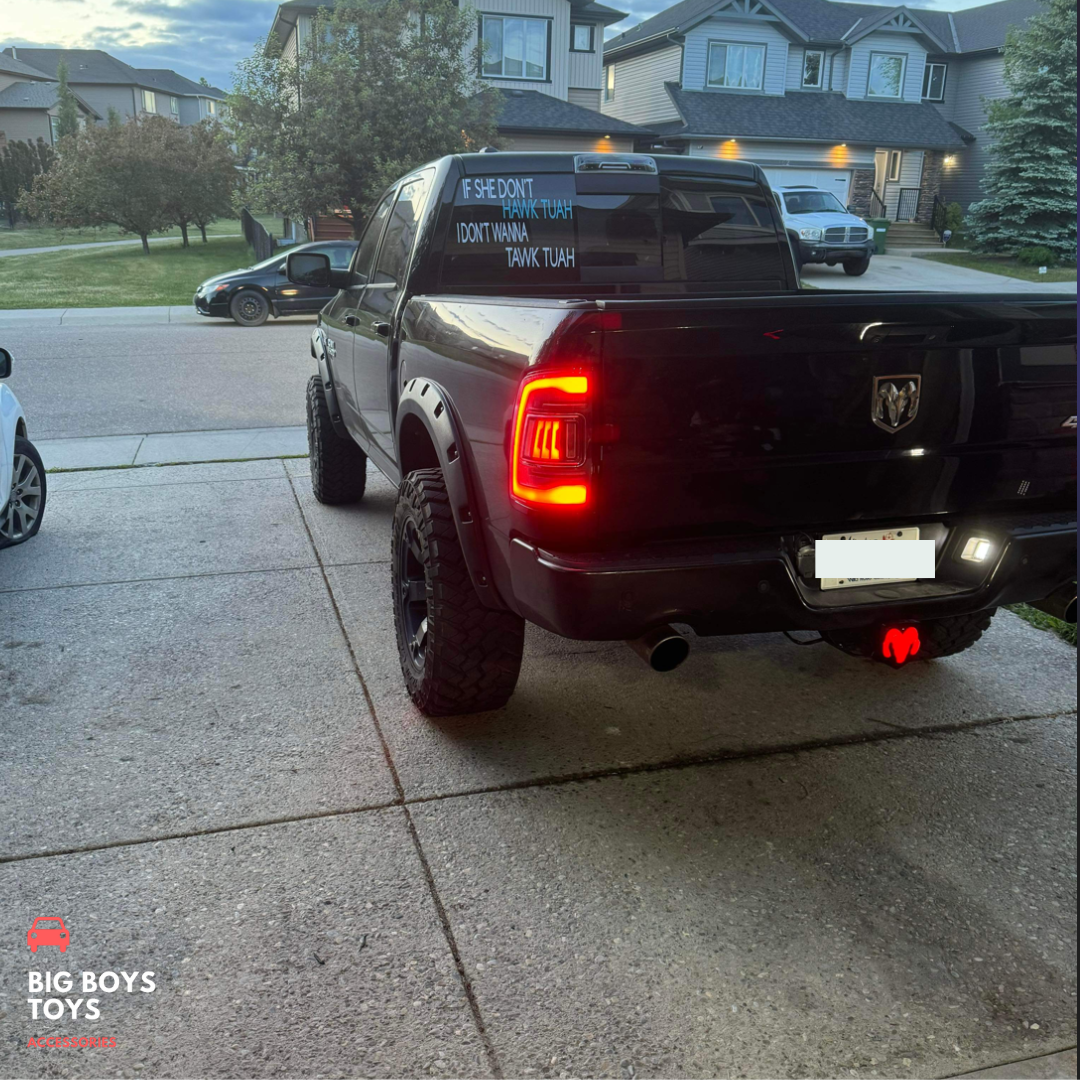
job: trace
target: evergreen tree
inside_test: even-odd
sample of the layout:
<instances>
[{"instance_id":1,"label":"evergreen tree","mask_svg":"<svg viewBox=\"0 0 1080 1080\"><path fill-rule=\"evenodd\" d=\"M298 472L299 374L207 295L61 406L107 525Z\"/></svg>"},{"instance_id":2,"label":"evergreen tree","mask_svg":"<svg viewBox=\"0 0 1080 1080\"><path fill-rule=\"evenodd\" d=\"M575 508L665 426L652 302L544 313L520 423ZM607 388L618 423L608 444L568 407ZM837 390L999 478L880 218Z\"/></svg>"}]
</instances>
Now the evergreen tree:
<instances>
[{"instance_id":1,"label":"evergreen tree","mask_svg":"<svg viewBox=\"0 0 1080 1080\"><path fill-rule=\"evenodd\" d=\"M57 68L57 76L59 84L58 93L57 133L58 139L75 134L79 127L79 111L77 101L68 83L68 69L66 63L60 62Z\"/></svg>"},{"instance_id":2,"label":"evergreen tree","mask_svg":"<svg viewBox=\"0 0 1080 1080\"><path fill-rule=\"evenodd\" d=\"M1027 246L1046 246L1067 261L1075 259L1077 250L1077 0L1050 0L1045 12L1030 19L1024 31L1010 30L1005 47L1005 78L1010 96L988 103L987 136L993 141L985 182L987 198L970 206L967 228L978 251L1012 254Z\"/></svg>"}]
</instances>

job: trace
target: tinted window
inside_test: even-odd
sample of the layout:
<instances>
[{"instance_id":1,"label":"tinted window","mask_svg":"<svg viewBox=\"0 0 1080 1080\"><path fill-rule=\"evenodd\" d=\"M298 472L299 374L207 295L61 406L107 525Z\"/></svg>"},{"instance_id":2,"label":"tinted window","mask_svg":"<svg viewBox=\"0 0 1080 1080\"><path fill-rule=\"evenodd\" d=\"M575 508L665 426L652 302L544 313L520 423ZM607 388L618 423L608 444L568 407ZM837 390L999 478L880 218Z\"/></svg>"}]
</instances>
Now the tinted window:
<instances>
[{"instance_id":1,"label":"tinted window","mask_svg":"<svg viewBox=\"0 0 1080 1080\"><path fill-rule=\"evenodd\" d=\"M783 288L784 270L775 217L760 187L752 181L661 178L658 193L620 194L578 194L573 173L532 176L466 178L460 181L443 257L442 287L447 290L466 288L535 288L546 292L574 286L579 295L600 292L675 292L706 291L709 284L722 282L728 290Z\"/></svg>"},{"instance_id":2,"label":"tinted window","mask_svg":"<svg viewBox=\"0 0 1080 1080\"><path fill-rule=\"evenodd\" d=\"M371 270L383 225L394 199L394 192L390 192L380 203L372 215L361 240L354 265L354 283L358 285L366 284L370 278Z\"/></svg>"},{"instance_id":3,"label":"tinted window","mask_svg":"<svg viewBox=\"0 0 1080 1080\"><path fill-rule=\"evenodd\" d=\"M379 254L373 283L395 283L401 281L405 272L422 211L430 176L426 174L403 185L396 201Z\"/></svg>"}]
</instances>

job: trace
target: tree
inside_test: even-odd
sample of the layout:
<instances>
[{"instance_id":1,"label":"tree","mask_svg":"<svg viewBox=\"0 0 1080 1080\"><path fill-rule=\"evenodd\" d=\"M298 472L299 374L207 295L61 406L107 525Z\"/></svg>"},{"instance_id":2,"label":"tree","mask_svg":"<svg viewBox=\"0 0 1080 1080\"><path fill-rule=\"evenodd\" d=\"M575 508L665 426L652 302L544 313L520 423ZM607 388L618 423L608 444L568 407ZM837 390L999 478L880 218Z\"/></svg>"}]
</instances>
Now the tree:
<instances>
[{"instance_id":1,"label":"tree","mask_svg":"<svg viewBox=\"0 0 1080 1080\"><path fill-rule=\"evenodd\" d=\"M34 178L33 187L19 203L32 216L48 220L62 227L85 227L111 223L140 237L145 255L150 253L148 236L173 224L167 199L169 165L168 142L174 123L162 117L153 116L120 125L93 126L79 129L48 171Z\"/></svg>"},{"instance_id":2,"label":"tree","mask_svg":"<svg viewBox=\"0 0 1080 1080\"><path fill-rule=\"evenodd\" d=\"M1004 50L1008 97L987 103L987 133L993 143L985 181L987 198L971 205L966 228L976 250L1011 254L1024 247L1044 245L1063 258L1073 261L1077 250L1076 200L1077 196L1077 0L1050 0L1046 11L1029 19L1025 31L1010 30Z\"/></svg>"},{"instance_id":3,"label":"tree","mask_svg":"<svg viewBox=\"0 0 1080 1080\"><path fill-rule=\"evenodd\" d=\"M24 141L11 141L0 147L0 202L3 206L10 228L14 229L18 219L18 204L20 199L32 186L36 176L46 171L51 165L55 156L52 147L39 137L35 143Z\"/></svg>"},{"instance_id":4,"label":"tree","mask_svg":"<svg viewBox=\"0 0 1080 1080\"><path fill-rule=\"evenodd\" d=\"M165 202L172 222L180 227L183 247L188 246L188 226L194 224L199 226L203 242L207 242L206 227L213 221L231 212L231 203L238 176L234 154L221 127L209 120L196 125L185 127L173 125L167 141L166 173L167 177Z\"/></svg>"},{"instance_id":5,"label":"tree","mask_svg":"<svg viewBox=\"0 0 1080 1080\"><path fill-rule=\"evenodd\" d=\"M254 55L241 63L229 105L241 150L252 153L248 193L255 204L301 219L325 212L351 215L355 234L362 229L364 215L389 183L414 166L446 154L476 148L492 139L497 98L483 91L478 78L479 48L471 46L476 30L475 13L446 0L338 0L333 9L319 10L298 58L265 55L281 51L258 44Z\"/></svg>"},{"instance_id":6,"label":"tree","mask_svg":"<svg viewBox=\"0 0 1080 1080\"><path fill-rule=\"evenodd\" d=\"M57 68L57 76L59 84L58 91L57 136L58 140L76 133L79 127L79 110L76 98L68 83L68 69L66 63L60 62Z\"/></svg>"}]
</instances>

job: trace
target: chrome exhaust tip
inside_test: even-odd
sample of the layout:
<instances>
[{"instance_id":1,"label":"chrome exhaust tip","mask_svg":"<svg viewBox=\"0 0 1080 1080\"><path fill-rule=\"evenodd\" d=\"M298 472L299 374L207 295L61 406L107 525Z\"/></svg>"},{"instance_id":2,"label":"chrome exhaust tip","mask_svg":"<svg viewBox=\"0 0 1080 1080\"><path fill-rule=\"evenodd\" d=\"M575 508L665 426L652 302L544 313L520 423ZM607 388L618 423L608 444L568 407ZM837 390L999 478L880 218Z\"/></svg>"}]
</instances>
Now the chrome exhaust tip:
<instances>
[{"instance_id":1,"label":"chrome exhaust tip","mask_svg":"<svg viewBox=\"0 0 1080 1080\"><path fill-rule=\"evenodd\" d=\"M654 671L666 672L676 669L689 655L689 640L668 624L649 631L637 639L626 642Z\"/></svg>"},{"instance_id":2,"label":"chrome exhaust tip","mask_svg":"<svg viewBox=\"0 0 1080 1080\"><path fill-rule=\"evenodd\" d=\"M1076 582L1066 582L1044 599L1030 602L1030 606L1042 611L1054 617L1071 624L1076 624Z\"/></svg>"}]
</instances>

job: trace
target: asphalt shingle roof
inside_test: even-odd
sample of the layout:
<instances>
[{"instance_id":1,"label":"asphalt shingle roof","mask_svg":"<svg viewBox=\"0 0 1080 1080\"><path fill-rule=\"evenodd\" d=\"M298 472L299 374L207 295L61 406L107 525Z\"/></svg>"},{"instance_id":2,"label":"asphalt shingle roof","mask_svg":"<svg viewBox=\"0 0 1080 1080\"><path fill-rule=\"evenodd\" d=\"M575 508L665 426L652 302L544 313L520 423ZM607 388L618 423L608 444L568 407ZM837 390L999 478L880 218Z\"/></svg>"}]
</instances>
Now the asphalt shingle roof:
<instances>
[{"instance_id":1,"label":"asphalt shingle roof","mask_svg":"<svg viewBox=\"0 0 1080 1080\"><path fill-rule=\"evenodd\" d=\"M56 79L58 66L62 62L68 66L69 80L73 83L123 84L137 84L136 72L130 66L101 50L20 48L19 58L45 74L50 79Z\"/></svg>"},{"instance_id":2,"label":"asphalt shingle roof","mask_svg":"<svg viewBox=\"0 0 1080 1080\"><path fill-rule=\"evenodd\" d=\"M47 81L14 83L0 92L0 108L49 109L58 103L59 83ZM75 99L90 116L100 118L98 113L89 106L78 94L74 94Z\"/></svg>"},{"instance_id":3,"label":"asphalt shingle roof","mask_svg":"<svg viewBox=\"0 0 1080 1080\"><path fill-rule=\"evenodd\" d=\"M228 94L218 88L205 86L178 74L170 69L134 69L139 77L141 86L174 95L189 96L197 95L214 98L224 99Z\"/></svg>"},{"instance_id":4,"label":"asphalt shingle roof","mask_svg":"<svg viewBox=\"0 0 1080 1080\"><path fill-rule=\"evenodd\" d=\"M528 90L499 90L504 102L496 125L501 130L510 131L575 132L604 135L622 133L641 135L648 134L649 130L570 103L538 91Z\"/></svg>"},{"instance_id":5,"label":"asphalt shingle roof","mask_svg":"<svg viewBox=\"0 0 1080 1080\"><path fill-rule=\"evenodd\" d=\"M17 82L0 91L0 108L43 109L52 108L58 101L58 84L53 82Z\"/></svg>"},{"instance_id":6,"label":"asphalt shingle roof","mask_svg":"<svg viewBox=\"0 0 1080 1080\"><path fill-rule=\"evenodd\" d=\"M8 74L18 75L34 79L43 80L49 77L43 72L22 61L11 56L8 52L0 53L0 72Z\"/></svg>"},{"instance_id":7,"label":"asphalt shingle roof","mask_svg":"<svg viewBox=\"0 0 1080 1080\"><path fill-rule=\"evenodd\" d=\"M766 3L810 40L821 43L840 43L853 29L858 33L858 24L878 21L891 10L888 6L840 2L836 0L766 0ZM1042 0L1000 0L996 3L967 9L953 14L962 52L1003 46L1008 26L1020 24L1043 7ZM717 6L718 0L681 0L605 43L606 54L655 36L683 32ZM949 12L912 6L907 10L951 51L955 47Z\"/></svg>"},{"instance_id":8,"label":"asphalt shingle roof","mask_svg":"<svg viewBox=\"0 0 1080 1080\"><path fill-rule=\"evenodd\" d=\"M1007 33L1010 27L1023 25L1030 17L1046 10L1041 0L1000 0L1000 2L956 12L953 16L962 51L967 52L996 48L1004 45Z\"/></svg>"},{"instance_id":9,"label":"asphalt shingle roof","mask_svg":"<svg viewBox=\"0 0 1080 1080\"><path fill-rule=\"evenodd\" d=\"M665 86L686 124L666 124L655 129L666 135L679 134L788 140L793 139L878 146L887 132L888 145L901 148L962 149L965 142L932 104L890 103L846 98L838 93L790 93L784 96L735 94L682 90L674 83Z\"/></svg>"}]
</instances>

